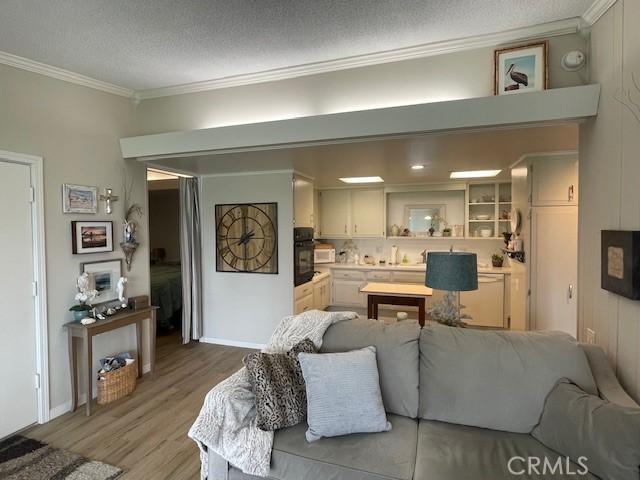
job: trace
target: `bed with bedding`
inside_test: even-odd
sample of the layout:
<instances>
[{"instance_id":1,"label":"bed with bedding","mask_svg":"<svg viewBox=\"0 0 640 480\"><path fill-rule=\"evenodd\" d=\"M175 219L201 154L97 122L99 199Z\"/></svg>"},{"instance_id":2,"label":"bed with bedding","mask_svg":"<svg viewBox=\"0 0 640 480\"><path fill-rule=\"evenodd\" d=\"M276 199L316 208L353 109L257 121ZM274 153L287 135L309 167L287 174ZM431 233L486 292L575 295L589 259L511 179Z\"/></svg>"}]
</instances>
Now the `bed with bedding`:
<instances>
[{"instance_id":1,"label":"bed with bedding","mask_svg":"<svg viewBox=\"0 0 640 480\"><path fill-rule=\"evenodd\" d=\"M157 314L157 326L159 330L171 330L180 326L180 312L182 308L182 292L181 269L180 264L157 264L151 266L151 300L152 304L158 306Z\"/></svg>"}]
</instances>

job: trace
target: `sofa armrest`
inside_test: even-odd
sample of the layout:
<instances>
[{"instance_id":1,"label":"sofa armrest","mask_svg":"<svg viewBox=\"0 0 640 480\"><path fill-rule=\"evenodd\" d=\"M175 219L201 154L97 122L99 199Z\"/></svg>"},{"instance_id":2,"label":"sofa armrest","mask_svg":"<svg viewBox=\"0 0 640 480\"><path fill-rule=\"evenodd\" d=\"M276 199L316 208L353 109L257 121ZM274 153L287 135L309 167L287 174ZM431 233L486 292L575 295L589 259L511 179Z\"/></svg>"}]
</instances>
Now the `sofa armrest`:
<instances>
[{"instance_id":1,"label":"sofa armrest","mask_svg":"<svg viewBox=\"0 0 640 480\"><path fill-rule=\"evenodd\" d=\"M614 371L610 365L604 350L599 346L588 344L580 344L585 352L600 395L604 399L610 402L626 407L633 407L637 408L638 404L630 397L618 381Z\"/></svg>"},{"instance_id":2,"label":"sofa armrest","mask_svg":"<svg viewBox=\"0 0 640 480\"><path fill-rule=\"evenodd\" d=\"M208 475L207 480L228 480L229 474L229 463L223 458L214 452L209 448L207 453L208 457Z\"/></svg>"}]
</instances>

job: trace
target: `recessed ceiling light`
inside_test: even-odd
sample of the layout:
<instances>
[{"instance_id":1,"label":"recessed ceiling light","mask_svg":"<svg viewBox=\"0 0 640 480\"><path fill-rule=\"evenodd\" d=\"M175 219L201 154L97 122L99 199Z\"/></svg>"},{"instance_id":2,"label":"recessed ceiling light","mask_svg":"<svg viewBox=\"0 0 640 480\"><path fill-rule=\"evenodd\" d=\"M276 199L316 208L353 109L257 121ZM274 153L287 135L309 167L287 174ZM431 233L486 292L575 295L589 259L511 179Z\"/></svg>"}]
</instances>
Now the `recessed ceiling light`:
<instances>
[{"instance_id":1,"label":"recessed ceiling light","mask_svg":"<svg viewBox=\"0 0 640 480\"><path fill-rule=\"evenodd\" d=\"M475 171L455 171L450 173L450 178L454 179L471 178L479 178L494 177L498 175L502 170L477 170Z\"/></svg>"},{"instance_id":2,"label":"recessed ceiling light","mask_svg":"<svg viewBox=\"0 0 640 480\"><path fill-rule=\"evenodd\" d=\"M422 170L424 169L424 165L412 165L411 168L413 170Z\"/></svg>"},{"instance_id":3,"label":"recessed ceiling light","mask_svg":"<svg viewBox=\"0 0 640 480\"><path fill-rule=\"evenodd\" d=\"M355 184L356 183L380 183L385 181L381 177L377 176L369 176L367 177L347 177L339 178L342 182L347 183Z\"/></svg>"}]
</instances>

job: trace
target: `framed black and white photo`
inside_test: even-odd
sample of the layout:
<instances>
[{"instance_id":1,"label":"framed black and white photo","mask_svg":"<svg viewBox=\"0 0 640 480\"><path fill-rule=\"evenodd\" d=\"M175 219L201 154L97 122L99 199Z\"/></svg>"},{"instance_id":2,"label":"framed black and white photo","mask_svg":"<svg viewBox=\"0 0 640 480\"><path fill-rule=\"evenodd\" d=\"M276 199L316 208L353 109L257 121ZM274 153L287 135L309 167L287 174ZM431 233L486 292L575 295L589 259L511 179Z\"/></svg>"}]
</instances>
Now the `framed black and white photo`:
<instances>
[{"instance_id":1,"label":"framed black and white photo","mask_svg":"<svg viewBox=\"0 0 640 480\"><path fill-rule=\"evenodd\" d=\"M494 53L494 68L495 76L494 95L500 95L545 90L548 85L547 62L547 54L548 46L546 41L538 43L498 49Z\"/></svg>"},{"instance_id":2,"label":"framed black and white photo","mask_svg":"<svg viewBox=\"0 0 640 480\"><path fill-rule=\"evenodd\" d=\"M72 245L72 254L87 254L113 251L113 225L111 221L71 221Z\"/></svg>"},{"instance_id":3,"label":"framed black and white photo","mask_svg":"<svg viewBox=\"0 0 640 480\"><path fill-rule=\"evenodd\" d=\"M601 235L601 287L606 290L633 300L640 300L640 231L624 231L602 230Z\"/></svg>"},{"instance_id":4,"label":"framed black and white photo","mask_svg":"<svg viewBox=\"0 0 640 480\"><path fill-rule=\"evenodd\" d=\"M122 259L116 259L114 260L108 260L82 263L80 269L80 273L87 273L89 278L89 288L97 290L98 293L93 303L100 303L112 301L118 299L117 287L117 283L122 274Z\"/></svg>"},{"instance_id":5,"label":"framed black and white photo","mask_svg":"<svg viewBox=\"0 0 640 480\"><path fill-rule=\"evenodd\" d=\"M98 191L97 187L91 186L85 186L69 184L63 184L63 213L82 213L95 214L98 210Z\"/></svg>"}]
</instances>

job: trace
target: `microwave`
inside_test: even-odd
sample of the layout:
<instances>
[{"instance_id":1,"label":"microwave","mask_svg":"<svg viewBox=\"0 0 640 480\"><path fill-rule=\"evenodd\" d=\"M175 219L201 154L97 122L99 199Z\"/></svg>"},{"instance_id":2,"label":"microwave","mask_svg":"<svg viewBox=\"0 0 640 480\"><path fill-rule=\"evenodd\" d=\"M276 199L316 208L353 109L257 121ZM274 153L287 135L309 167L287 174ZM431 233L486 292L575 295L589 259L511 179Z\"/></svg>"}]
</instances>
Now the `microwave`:
<instances>
[{"instance_id":1,"label":"microwave","mask_svg":"<svg viewBox=\"0 0 640 480\"><path fill-rule=\"evenodd\" d=\"M314 264L331 263L335 263L335 249L314 249Z\"/></svg>"}]
</instances>

